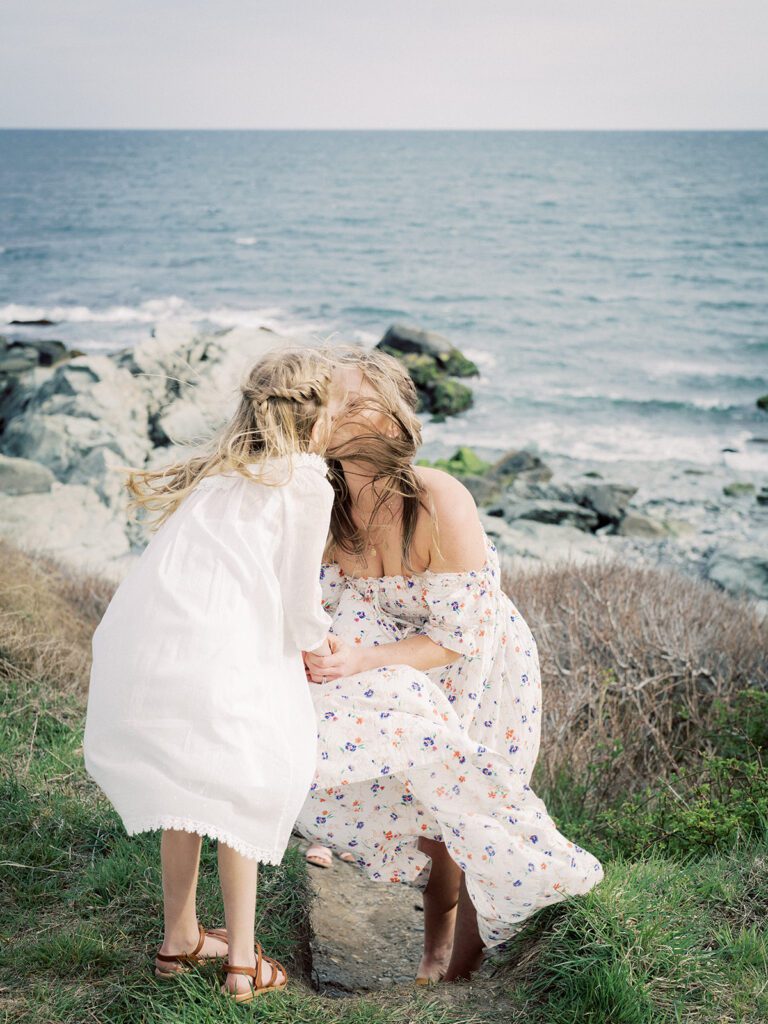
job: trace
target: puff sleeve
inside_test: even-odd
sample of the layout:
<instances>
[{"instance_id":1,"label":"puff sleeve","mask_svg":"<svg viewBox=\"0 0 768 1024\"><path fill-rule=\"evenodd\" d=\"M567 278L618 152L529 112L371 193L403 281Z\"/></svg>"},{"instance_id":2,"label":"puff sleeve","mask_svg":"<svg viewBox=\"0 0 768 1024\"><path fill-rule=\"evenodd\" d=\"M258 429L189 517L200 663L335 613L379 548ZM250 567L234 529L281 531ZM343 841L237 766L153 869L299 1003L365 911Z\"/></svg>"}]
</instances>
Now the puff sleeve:
<instances>
[{"instance_id":1,"label":"puff sleeve","mask_svg":"<svg viewBox=\"0 0 768 1024\"><path fill-rule=\"evenodd\" d=\"M478 657L482 653L484 637L492 633L495 613L495 591L484 570L474 572L447 574L435 578L424 587L423 598L428 617L421 631L436 643L469 659Z\"/></svg>"},{"instance_id":2,"label":"puff sleeve","mask_svg":"<svg viewBox=\"0 0 768 1024\"><path fill-rule=\"evenodd\" d=\"M306 456L293 470L292 478L281 488L283 499L283 534L279 558L278 573L287 631L298 649L308 651L316 649L323 641L331 625L331 617L323 610L320 571L323 552L327 538L334 495L333 489L326 477L326 464L320 456Z\"/></svg>"}]
</instances>

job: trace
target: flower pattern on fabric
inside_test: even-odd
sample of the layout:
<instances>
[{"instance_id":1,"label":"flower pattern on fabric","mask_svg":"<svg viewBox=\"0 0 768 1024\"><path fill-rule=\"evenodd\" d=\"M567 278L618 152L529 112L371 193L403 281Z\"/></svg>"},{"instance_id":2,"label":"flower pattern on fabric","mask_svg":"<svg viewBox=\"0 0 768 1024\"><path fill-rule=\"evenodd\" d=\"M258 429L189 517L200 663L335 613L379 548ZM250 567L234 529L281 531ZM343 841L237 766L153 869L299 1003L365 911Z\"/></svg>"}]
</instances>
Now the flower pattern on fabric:
<instances>
[{"instance_id":1,"label":"flower pattern on fabric","mask_svg":"<svg viewBox=\"0 0 768 1024\"><path fill-rule=\"evenodd\" d=\"M486 537L487 558L482 570L459 573L426 572L415 577L359 578L345 575L335 563L322 566L323 607L333 618L332 630L349 644L380 645L422 634L460 655L454 662L424 672L397 664L311 687L318 722L319 754L316 776L296 826L306 837L350 851L372 880L426 885L430 861L416 846L419 836L442 841L465 873L483 941L491 947L514 934L528 916L545 905L588 891L603 878L603 867L593 855L562 835L529 784L539 749L541 726L541 681L536 641L517 608L502 590L497 550Z\"/></svg>"}]
</instances>

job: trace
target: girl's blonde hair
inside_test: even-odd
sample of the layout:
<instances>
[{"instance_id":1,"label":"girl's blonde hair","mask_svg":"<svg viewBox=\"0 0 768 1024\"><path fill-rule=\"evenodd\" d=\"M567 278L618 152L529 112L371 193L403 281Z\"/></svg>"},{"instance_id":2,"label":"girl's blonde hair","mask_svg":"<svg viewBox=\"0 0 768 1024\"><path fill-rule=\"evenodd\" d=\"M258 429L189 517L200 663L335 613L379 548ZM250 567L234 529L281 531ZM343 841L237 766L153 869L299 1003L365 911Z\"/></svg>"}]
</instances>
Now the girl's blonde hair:
<instances>
[{"instance_id":1,"label":"girl's blonde hair","mask_svg":"<svg viewBox=\"0 0 768 1024\"><path fill-rule=\"evenodd\" d=\"M133 470L127 478L132 507L158 514L153 524L157 527L167 520L199 481L206 476L231 471L256 479L260 478L259 464L270 458L310 451L313 431L329 401L333 365L328 350L314 348L279 349L271 350L251 369L241 387L240 401L233 417L201 454L158 470ZM327 443L330 424L326 423L318 448L324 448ZM265 484L279 481L264 479Z\"/></svg>"},{"instance_id":2,"label":"girl's blonde hair","mask_svg":"<svg viewBox=\"0 0 768 1024\"><path fill-rule=\"evenodd\" d=\"M355 436L346 441L330 445L326 451L336 496L332 513L328 557L336 548L363 560L367 546L366 531L358 526L352 514L352 502L342 466L357 465L370 480L369 485L376 496L368 526L373 526L392 498L399 497L402 534L402 564L408 572L412 572L411 549L420 508L433 515L426 491L414 468L414 460L422 439L421 425L417 414L418 396L411 378L398 360L378 349L369 350L347 347L333 350L336 365L357 367L376 395L362 396L344 405L344 419L359 425ZM354 419L355 413L377 413L384 423L381 429L374 427L369 416Z\"/></svg>"}]
</instances>

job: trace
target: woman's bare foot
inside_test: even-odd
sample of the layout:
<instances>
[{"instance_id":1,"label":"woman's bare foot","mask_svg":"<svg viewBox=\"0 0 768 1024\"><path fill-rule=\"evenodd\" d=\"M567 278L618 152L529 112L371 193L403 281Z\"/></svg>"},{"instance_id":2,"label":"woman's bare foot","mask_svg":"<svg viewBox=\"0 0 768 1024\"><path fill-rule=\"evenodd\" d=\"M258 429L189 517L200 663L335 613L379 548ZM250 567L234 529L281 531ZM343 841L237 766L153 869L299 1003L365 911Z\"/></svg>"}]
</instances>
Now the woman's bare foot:
<instances>
[{"instance_id":1,"label":"woman's bare foot","mask_svg":"<svg viewBox=\"0 0 768 1024\"><path fill-rule=\"evenodd\" d=\"M450 961L443 980L449 982L470 978L481 965L485 947L479 933L476 910L468 894L465 876L462 874L456 920L454 941Z\"/></svg>"},{"instance_id":2,"label":"woman's bare foot","mask_svg":"<svg viewBox=\"0 0 768 1024\"><path fill-rule=\"evenodd\" d=\"M451 959L452 945L445 945L441 947L435 947L424 953L419 964L416 980L418 984L429 984L441 981L445 976Z\"/></svg>"},{"instance_id":3,"label":"woman's bare foot","mask_svg":"<svg viewBox=\"0 0 768 1024\"><path fill-rule=\"evenodd\" d=\"M447 971L452 953L457 916L457 909L462 871L449 855L444 844L434 840L420 839L419 848L430 856L431 862L429 877L423 896L424 908L424 952L417 971L416 984L430 984L442 980Z\"/></svg>"}]
</instances>

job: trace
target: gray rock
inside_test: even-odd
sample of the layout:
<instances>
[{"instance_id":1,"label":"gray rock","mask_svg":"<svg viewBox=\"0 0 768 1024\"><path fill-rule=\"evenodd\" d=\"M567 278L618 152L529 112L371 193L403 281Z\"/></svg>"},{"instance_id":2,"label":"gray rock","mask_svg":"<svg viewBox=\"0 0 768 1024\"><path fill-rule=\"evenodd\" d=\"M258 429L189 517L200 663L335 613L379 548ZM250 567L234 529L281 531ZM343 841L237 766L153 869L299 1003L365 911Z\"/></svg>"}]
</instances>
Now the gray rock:
<instances>
[{"instance_id":1,"label":"gray rock","mask_svg":"<svg viewBox=\"0 0 768 1024\"><path fill-rule=\"evenodd\" d=\"M93 448L81 459L76 462L67 480L73 484L83 484L93 489L104 503L112 509L119 510L127 516L128 493L125 484L127 466L124 459L106 445Z\"/></svg>"},{"instance_id":2,"label":"gray rock","mask_svg":"<svg viewBox=\"0 0 768 1024\"><path fill-rule=\"evenodd\" d=\"M746 541L732 543L716 550L711 557L706 569L707 577L732 594L753 597L763 600L768 599L768 536L763 538L761 543Z\"/></svg>"},{"instance_id":3,"label":"gray rock","mask_svg":"<svg viewBox=\"0 0 768 1024\"><path fill-rule=\"evenodd\" d=\"M479 375L478 367L446 338L438 333L403 324L395 324L389 327L377 347L406 355L412 354L429 356L450 376L466 377Z\"/></svg>"},{"instance_id":4,"label":"gray rock","mask_svg":"<svg viewBox=\"0 0 768 1024\"><path fill-rule=\"evenodd\" d=\"M600 525L604 525L609 522L618 523L626 513L627 507L631 499L637 492L639 488L617 483L602 482L585 484L577 489L575 496L576 501L594 510L600 518Z\"/></svg>"},{"instance_id":5,"label":"gray rock","mask_svg":"<svg viewBox=\"0 0 768 1024\"><path fill-rule=\"evenodd\" d=\"M523 502L508 502L505 507L505 517L508 521L512 520L525 519L552 524L567 524L583 531L590 532L598 527L598 517L595 511L574 503L552 500L540 499Z\"/></svg>"},{"instance_id":6,"label":"gray rock","mask_svg":"<svg viewBox=\"0 0 768 1024\"><path fill-rule=\"evenodd\" d=\"M268 351L275 348L292 346L296 343L265 329L236 328L210 339L206 344L206 358L196 371L193 381L183 388L178 396L160 410L156 418L157 435L166 437L166 443L188 445L217 430L233 413L240 398L239 388L249 369Z\"/></svg>"},{"instance_id":7,"label":"gray rock","mask_svg":"<svg viewBox=\"0 0 768 1024\"><path fill-rule=\"evenodd\" d=\"M7 495L18 495L46 493L50 491L55 478L49 469L38 462L26 459L9 457L0 455L0 492Z\"/></svg>"},{"instance_id":8,"label":"gray rock","mask_svg":"<svg viewBox=\"0 0 768 1024\"><path fill-rule=\"evenodd\" d=\"M490 479L505 481L523 475L530 481L548 481L552 476L552 470L548 468L541 458L527 449L509 451L495 463L488 472Z\"/></svg>"},{"instance_id":9,"label":"gray rock","mask_svg":"<svg viewBox=\"0 0 768 1024\"><path fill-rule=\"evenodd\" d=\"M502 489L498 483L485 476L471 474L461 475L461 481L469 490L478 506L486 506L494 502L501 497Z\"/></svg>"},{"instance_id":10,"label":"gray rock","mask_svg":"<svg viewBox=\"0 0 768 1024\"><path fill-rule=\"evenodd\" d=\"M117 562L129 554L129 544L121 524L90 489L84 486L55 483L49 493L17 496L0 495L0 536L24 549L51 554L76 567L93 571L117 571Z\"/></svg>"},{"instance_id":11,"label":"gray rock","mask_svg":"<svg viewBox=\"0 0 768 1024\"><path fill-rule=\"evenodd\" d=\"M755 493L755 486L750 482L745 482L735 481L723 486L723 495L730 497L738 497L747 495L751 495Z\"/></svg>"},{"instance_id":12,"label":"gray rock","mask_svg":"<svg viewBox=\"0 0 768 1024\"><path fill-rule=\"evenodd\" d=\"M664 523L647 515L631 512L623 517L616 531L621 536L637 538L651 538L667 536L668 530Z\"/></svg>"},{"instance_id":13,"label":"gray rock","mask_svg":"<svg viewBox=\"0 0 768 1024\"><path fill-rule=\"evenodd\" d=\"M2 441L4 450L9 454L34 459L48 466L59 479L66 481L83 458L95 448L106 447L131 465L142 465L150 449L147 412L143 393L129 372L118 367L113 360L105 356L77 357L55 369L25 401L23 412L13 418L6 428Z\"/></svg>"},{"instance_id":14,"label":"gray rock","mask_svg":"<svg viewBox=\"0 0 768 1024\"><path fill-rule=\"evenodd\" d=\"M15 340L7 344L7 351L12 354L23 353L25 357L43 366L51 366L67 358L71 354L62 341L54 339L26 339L22 340Z\"/></svg>"},{"instance_id":15,"label":"gray rock","mask_svg":"<svg viewBox=\"0 0 768 1024\"><path fill-rule=\"evenodd\" d=\"M558 526L529 520L517 520L510 524L501 519L481 514L481 520L485 529L505 559L521 559L525 562L545 563L549 564L563 560L579 564L610 557L613 553L607 542L566 524Z\"/></svg>"}]
</instances>

